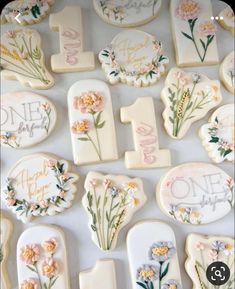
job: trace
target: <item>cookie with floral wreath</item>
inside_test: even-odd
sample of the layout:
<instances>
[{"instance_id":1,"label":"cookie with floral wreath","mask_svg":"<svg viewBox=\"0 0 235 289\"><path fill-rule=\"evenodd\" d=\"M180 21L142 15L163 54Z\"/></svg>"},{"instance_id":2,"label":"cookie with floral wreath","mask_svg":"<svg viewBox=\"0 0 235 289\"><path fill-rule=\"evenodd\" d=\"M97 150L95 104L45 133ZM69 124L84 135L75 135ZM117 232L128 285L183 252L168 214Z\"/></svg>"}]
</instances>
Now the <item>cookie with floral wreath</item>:
<instances>
[{"instance_id":1,"label":"cookie with floral wreath","mask_svg":"<svg viewBox=\"0 0 235 289\"><path fill-rule=\"evenodd\" d=\"M99 59L107 78L111 84L115 84L119 82L126 83L138 87L152 85L156 83L165 72L166 66L169 61L168 57L163 52L163 44L153 36L145 32L138 30L126 30L121 32L114 38L110 44L99 53Z\"/></svg>"},{"instance_id":2,"label":"cookie with floral wreath","mask_svg":"<svg viewBox=\"0 0 235 289\"><path fill-rule=\"evenodd\" d=\"M193 288L198 289L206 288L209 289L219 288L230 289L234 288L235 284L234 273L234 241L231 237L221 236L205 236L197 234L191 234L187 236L186 245L186 252L188 257L185 263L186 272L187 272L193 283Z\"/></svg>"},{"instance_id":3,"label":"cookie with floral wreath","mask_svg":"<svg viewBox=\"0 0 235 289\"><path fill-rule=\"evenodd\" d=\"M228 5L225 6L227 7L223 9L218 15L219 19L218 21L221 26L225 29L229 31L234 35L235 35L235 18L233 8Z\"/></svg>"},{"instance_id":4,"label":"cookie with floral wreath","mask_svg":"<svg viewBox=\"0 0 235 289\"><path fill-rule=\"evenodd\" d=\"M194 162L196 163L186 163L175 167L170 170L162 177L157 186L156 195L158 205L164 214L178 222L191 225L200 225L214 222L226 216L233 209L234 203L234 180L224 171L218 167L208 163Z\"/></svg>"},{"instance_id":5,"label":"cookie with floral wreath","mask_svg":"<svg viewBox=\"0 0 235 289\"><path fill-rule=\"evenodd\" d=\"M48 225L38 225L29 228L22 233L17 243L17 265L19 289L56 289L60 288L66 289L70 289L70 285L67 258L65 239L63 231L59 227Z\"/></svg>"},{"instance_id":6,"label":"cookie with floral wreath","mask_svg":"<svg viewBox=\"0 0 235 289\"><path fill-rule=\"evenodd\" d=\"M12 167L7 176L6 181L6 187L3 189L2 196L8 208L11 209L18 219L25 223L30 222L33 217L52 215L62 212L71 206L76 192L76 188L74 184L78 179L78 175L70 172L70 168L68 162L58 157L46 154L39 153L26 156L22 158Z\"/></svg>"},{"instance_id":7,"label":"cookie with floral wreath","mask_svg":"<svg viewBox=\"0 0 235 289\"><path fill-rule=\"evenodd\" d=\"M225 87L228 91L234 95L235 95L235 52L233 51L232 51L225 57L221 65L220 64L220 69L219 74L220 72L220 78Z\"/></svg>"},{"instance_id":8,"label":"cookie with floral wreath","mask_svg":"<svg viewBox=\"0 0 235 289\"><path fill-rule=\"evenodd\" d=\"M49 13L50 11L50 7L54 4L54 0L14 0L16 1L12 1L6 5L3 9L1 13L1 18L0 23L2 24L7 23L11 23L19 25L30 25L41 22Z\"/></svg>"},{"instance_id":9,"label":"cookie with floral wreath","mask_svg":"<svg viewBox=\"0 0 235 289\"><path fill-rule=\"evenodd\" d=\"M226 161L234 162L234 151L235 147L234 130L235 125L234 116L234 104L228 104L220 107L212 114L208 122L201 127L199 131L199 135L201 139L202 143L204 147L208 153L209 157L216 163L220 163Z\"/></svg>"},{"instance_id":10,"label":"cookie with floral wreath","mask_svg":"<svg viewBox=\"0 0 235 289\"><path fill-rule=\"evenodd\" d=\"M138 223L129 230L127 237L127 248L132 284L132 289L182 289L181 275L180 270L177 252L176 239L173 230L165 223L156 220L152 220Z\"/></svg>"}]
</instances>

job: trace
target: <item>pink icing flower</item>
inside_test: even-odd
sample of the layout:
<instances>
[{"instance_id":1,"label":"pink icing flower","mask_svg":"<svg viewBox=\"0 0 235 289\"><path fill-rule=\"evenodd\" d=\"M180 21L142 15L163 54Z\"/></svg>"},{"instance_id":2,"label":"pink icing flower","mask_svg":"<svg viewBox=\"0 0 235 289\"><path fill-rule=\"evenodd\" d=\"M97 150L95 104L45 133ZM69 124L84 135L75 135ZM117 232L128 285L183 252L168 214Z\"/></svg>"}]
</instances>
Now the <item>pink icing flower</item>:
<instances>
[{"instance_id":1,"label":"pink icing flower","mask_svg":"<svg viewBox=\"0 0 235 289\"><path fill-rule=\"evenodd\" d=\"M39 206L44 209L48 208L49 204L47 200L42 200L39 202Z\"/></svg>"},{"instance_id":2,"label":"pink icing flower","mask_svg":"<svg viewBox=\"0 0 235 289\"><path fill-rule=\"evenodd\" d=\"M211 259L212 258L214 260L216 260L218 256L218 252L217 251L212 249L212 250L209 251L209 255Z\"/></svg>"},{"instance_id":3,"label":"pink icing flower","mask_svg":"<svg viewBox=\"0 0 235 289\"><path fill-rule=\"evenodd\" d=\"M95 91L87 91L89 92L84 92L79 96L74 97L74 101L73 104L75 109L78 109L83 113L97 112L100 111L103 105L103 98L101 94Z\"/></svg>"},{"instance_id":4,"label":"pink icing flower","mask_svg":"<svg viewBox=\"0 0 235 289\"><path fill-rule=\"evenodd\" d=\"M226 185L230 187L234 185L234 181L230 176L227 180L226 178Z\"/></svg>"},{"instance_id":5,"label":"pink icing flower","mask_svg":"<svg viewBox=\"0 0 235 289\"><path fill-rule=\"evenodd\" d=\"M65 191L64 190L60 190L59 195L58 193L58 197L62 198L62 200L65 196Z\"/></svg>"},{"instance_id":6,"label":"pink icing flower","mask_svg":"<svg viewBox=\"0 0 235 289\"><path fill-rule=\"evenodd\" d=\"M206 21L202 23L201 23L198 28L198 32L201 36L206 37L211 35L215 35L215 34L217 30L217 28L213 21Z\"/></svg>"},{"instance_id":7,"label":"pink icing flower","mask_svg":"<svg viewBox=\"0 0 235 289\"><path fill-rule=\"evenodd\" d=\"M36 280L32 279L27 279L29 280L25 280L21 283L20 288L21 289L38 289L38 284Z\"/></svg>"},{"instance_id":8,"label":"pink icing flower","mask_svg":"<svg viewBox=\"0 0 235 289\"><path fill-rule=\"evenodd\" d=\"M50 109L50 107L49 103L45 102L47 103L43 103L42 106L44 110L46 110Z\"/></svg>"},{"instance_id":9,"label":"pink icing flower","mask_svg":"<svg viewBox=\"0 0 235 289\"><path fill-rule=\"evenodd\" d=\"M180 0L178 7L177 7L175 12L177 17L178 17L183 20L187 20L185 21L191 20L197 18L201 10L199 5L196 1L192 0Z\"/></svg>"},{"instance_id":10,"label":"pink icing flower","mask_svg":"<svg viewBox=\"0 0 235 289\"><path fill-rule=\"evenodd\" d=\"M48 258L44 260L42 264L42 274L47 277L50 278L54 277L57 274L58 270L58 263L52 258Z\"/></svg>"},{"instance_id":11,"label":"pink icing flower","mask_svg":"<svg viewBox=\"0 0 235 289\"><path fill-rule=\"evenodd\" d=\"M105 179L103 183L103 184L105 188L106 189L110 187L112 183L110 179Z\"/></svg>"},{"instance_id":12,"label":"pink icing flower","mask_svg":"<svg viewBox=\"0 0 235 289\"><path fill-rule=\"evenodd\" d=\"M7 206L10 207L14 206L14 205L16 202L17 201L13 198L8 198L7 201Z\"/></svg>"},{"instance_id":13,"label":"pink icing flower","mask_svg":"<svg viewBox=\"0 0 235 289\"><path fill-rule=\"evenodd\" d=\"M46 164L49 168L51 168L55 166L56 166L56 161L52 159L51 159L47 161Z\"/></svg>"},{"instance_id":14,"label":"pink icing flower","mask_svg":"<svg viewBox=\"0 0 235 289\"><path fill-rule=\"evenodd\" d=\"M96 187L98 182L97 181L96 179L92 179L92 181L91 179L89 183L91 187L95 188Z\"/></svg>"},{"instance_id":15,"label":"pink icing flower","mask_svg":"<svg viewBox=\"0 0 235 289\"><path fill-rule=\"evenodd\" d=\"M11 190L7 192L7 198L13 198L15 196L15 192L12 190Z\"/></svg>"},{"instance_id":16,"label":"pink icing flower","mask_svg":"<svg viewBox=\"0 0 235 289\"><path fill-rule=\"evenodd\" d=\"M33 264L39 260L40 254L40 250L38 246L34 244L30 245L26 245L25 247L21 248L21 254L20 256L21 260L27 264Z\"/></svg>"},{"instance_id":17,"label":"pink icing flower","mask_svg":"<svg viewBox=\"0 0 235 289\"><path fill-rule=\"evenodd\" d=\"M59 178L60 178L60 180L64 181L68 179L68 174L64 173L66 174L61 174Z\"/></svg>"},{"instance_id":18,"label":"pink icing flower","mask_svg":"<svg viewBox=\"0 0 235 289\"><path fill-rule=\"evenodd\" d=\"M87 133L90 129L91 125L89 120L80 120L82 121L78 121L74 122L73 126L72 127L72 132L75 134L82 134Z\"/></svg>"},{"instance_id":19,"label":"pink icing flower","mask_svg":"<svg viewBox=\"0 0 235 289\"><path fill-rule=\"evenodd\" d=\"M231 7L229 6L225 8L223 12L223 13L226 18L233 18L234 17L234 13Z\"/></svg>"},{"instance_id":20,"label":"pink icing flower","mask_svg":"<svg viewBox=\"0 0 235 289\"><path fill-rule=\"evenodd\" d=\"M42 244L42 248L47 252L51 254L53 254L54 253L56 249L58 244L56 240L57 239L51 238L48 240L43 242Z\"/></svg>"},{"instance_id":21,"label":"pink icing flower","mask_svg":"<svg viewBox=\"0 0 235 289\"><path fill-rule=\"evenodd\" d=\"M175 75L175 76L179 81L180 85L184 86L185 85L189 82L188 77L187 79L187 75L186 73L182 71L178 71Z\"/></svg>"},{"instance_id":22,"label":"pink icing flower","mask_svg":"<svg viewBox=\"0 0 235 289\"><path fill-rule=\"evenodd\" d=\"M11 30L7 32L7 36L10 38L15 38L16 36L16 31L12 30Z\"/></svg>"},{"instance_id":23,"label":"pink icing flower","mask_svg":"<svg viewBox=\"0 0 235 289\"><path fill-rule=\"evenodd\" d=\"M38 205L36 203L32 203L30 206L30 211L34 211L37 207Z\"/></svg>"},{"instance_id":24,"label":"pink icing flower","mask_svg":"<svg viewBox=\"0 0 235 289\"><path fill-rule=\"evenodd\" d=\"M201 250L202 252L205 248L204 244L200 242L196 244L196 249L200 251Z\"/></svg>"}]
</instances>

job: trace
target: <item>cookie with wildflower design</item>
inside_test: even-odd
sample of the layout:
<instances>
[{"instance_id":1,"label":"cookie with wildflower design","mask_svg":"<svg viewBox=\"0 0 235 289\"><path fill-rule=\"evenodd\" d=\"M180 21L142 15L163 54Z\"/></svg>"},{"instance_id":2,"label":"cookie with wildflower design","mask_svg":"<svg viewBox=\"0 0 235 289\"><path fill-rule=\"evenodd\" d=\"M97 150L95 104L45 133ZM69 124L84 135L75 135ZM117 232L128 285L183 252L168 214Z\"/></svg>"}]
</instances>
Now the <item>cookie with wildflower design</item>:
<instances>
[{"instance_id":1,"label":"cookie with wildflower design","mask_svg":"<svg viewBox=\"0 0 235 289\"><path fill-rule=\"evenodd\" d=\"M61 288L66 289L70 289L69 275L67 261L67 257L65 239L63 231L57 227L45 225L37 225L39 226L34 226L24 231L19 238L17 245L17 265L19 289L56 289Z\"/></svg>"},{"instance_id":2,"label":"cookie with wildflower design","mask_svg":"<svg viewBox=\"0 0 235 289\"><path fill-rule=\"evenodd\" d=\"M1 95L1 145L13 148L23 148L35 145L49 136L53 130L56 124L56 109L52 102L43 96L31 92L24 91L20 92L12 92Z\"/></svg>"},{"instance_id":3,"label":"cookie with wildflower design","mask_svg":"<svg viewBox=\"0 0 235 289\"><path fill-rule=\"evenodd\" d=\"M180 271L177 253L175 236L173 231L167 224L157 221L144 221L137 224L129 230L127 238L127 248L133 289L182 289Z\"/></svg>"},{"instance_id":4,"label":"cookie with wildflower design","mask_svg":"<svg viewBox=\"0 0 235 289\"><path fill-rule=\"evenodd\" d=\"M0 50L1 54L0 59L1 71L1 75L3 79L13 80L17 80L25 86L30 87L34 89L48 89L54 85L54 80L45 65L44 58L44 54L41 47L41 38L39 34L36 30L26 29L21 28L8 31L1 36Z\"/></svg>"},{"instance_id":5,"label":"cookie with wildflower design","mask_svg":"<svg viewBox=\"0 0 235 289\"><path fill-rule=\"evenodd\" d=\"M63 160L58 157L40 153L42 154L34 154L21 158L12 168L7 175L6 186L3 190L2 195L8 208L11 209L18 219L25 223L30 221L34 217L49 215L54 215L61 212L70 207L75 196L76 188L74 183L78 181L78 175L70 172L69 164L67 161Z\"/></svg>"},{"instance_id":6,"label":"cookie with wildflower design","mask_svg":"<svg viewBox=\"0 0 235 289\"><path fill-rule=\"evenodd\" d=\"M163 113L164 125L167 132L172 138L177 139L183 138L193 123L202 118L208 113L208 111L217 106L222 101L222 97L220 89L220 82L217 80L211 80L204 75L195 73L187 73L180 69L176 68L172 68L169 72L165 81L165 85L161 93L161 98L165 106L165 109Z\"/></svg>"},{"instance_id":7,"label":"cookie with wildflower design","mask_svg":"<svg viewBox=\"0 0 235 289\"><path fill-rule=\"evenodd\" d=\"M229 31L234 35L235 35L235 26L234 21L235 23L235 17L233 9L228 5L226 3L226 7L218 14L219 19L218 21L221 26L225 29Z\"/></svg>"},{"instance_id":8,"label":"cookie with wildflower design","mask_svg":"<svg viewBox=\"0 0 235 289\"><path fill-rule=\"evenodd\" d=\"M90 80L81 80L73 84L70 88L68 94L68 105L69 113L70 129L72 144L74 163L80 165L114 160L118 159L116 136L111 97L109 87L102 81L92 79Z\"/></svg>"},{"instance_id":9,"label":"cookie with wildflower design","mask_svg":"<svg viewBox=\"0 0 235 289\"><path fill-rule=\"evenodd\" d=\"M157 201L160 208L165 214L178 222L185 224L198 225L211 223L224 217L231 211L234 205L234 180L224 171L218 167L208 163L199 163L187 163L175 167L166 173L161 179L158 184L156 192Z\"/></svg>"},{"instance_id":10,"label":"cookie with wildflower design","mask_svg":"<svg viewBox=\"0 0 235 289\"><path fill-rule=\"evenodd\" d=\"M102 250L113 250L116 246L118 235L121 229L130 222L134 213L144 205L147 199L143 189L143 185L141 179L137 178L130 178L126 176L114 175L105 175L91 171L87 176L85 182L85 187L86 193L82 199L82 203L89 217L89 228L91 232L93 242Z\"/></svg>"},{"instance_id":11,"label":"cookie with wildflower design","mask_svg":"<svg viewBox=\"0 0 235 289\"><path fill-rule=\"evenodd\" d=\"M7 262L9 250L9 246L10 238L13 228L12 222L2 214L1 210L0 213L0 225L1 223L0 230L0 270L1 274L0 283L0 288L3 289L10 289L11 285L8 271L7 270Z\"/></svg>"},{"instance_id":12,"label":"cookie with wildflower design","mask_svg":"<svg viewBox=\"0 0 235 289\"><path fill-rule=\"evenodd\" d=\"M235 52L233 51L232 51L225 57L221 65L220 66L220 78L225 87L231 94L235 95Z\"/></svg>"},{"instance_id":13,"label":"cookie with wildflower design","mask_svg":"<svg viewBox=\"0 0 235 289\"><path fill-rule=\"evenodd\" d=\"M234 241L231 237L223 236L205 236L197 234L191 234L187 236L186 245L186 252L188 257L185 263L186 272L187 272L193 283L193 288L198 289L204 288L211 289L217 288L216 283L213 284L213 279L218 284L218 288L222 288L227 289L234 288L235 284L234 273ZM213 270L208 274L209 267L215 267L218 272L216 275Z\"/></svg>"},{"instance_id":14,"label":"cookie with wildflower design","mask_svg":"<svg viewBox=\"0 0 235 289\"><path fill-rule=\"evenodd\" d=\"M171 0L170 8L172 24L172 29L176 58L177 66L183 67L186 66L197 66L217 64L219 61L216 39L216 30L217 32L216 23L210 19L213 14L212 9L211 0Z\"/></svg>"},{"instance_id":15,"label":"cookie with wildflower design","mask_svg":"<svg viewBox=\"0 0 235 289\"><path fill-rule=\"evenodd\" d=\"M99 59L105 74L110 83L113 84L120 82L137 87L153 85L165 74L166 66L169 62L168 57L163 52L163 44L153 36L145 32L138 30L126 30L117 34L110 44L99 53Z\"/></svg>"},{"instance_id":16,"label":"cookie with wildflower design","mask_svg":"<svg viewBox=\"0 0 235 289\"><path fill-rule=\"evenodd\" d=\"M204 147L208 153L209 157L216 163L220 163L226 161L234 162L234 148L235 150L234 133L235 124L234 117L234 104L228 104L220 107L212 114L208 122L201 127L199 131L199 135L202 141Z\"/></svg>"}]
</instances>

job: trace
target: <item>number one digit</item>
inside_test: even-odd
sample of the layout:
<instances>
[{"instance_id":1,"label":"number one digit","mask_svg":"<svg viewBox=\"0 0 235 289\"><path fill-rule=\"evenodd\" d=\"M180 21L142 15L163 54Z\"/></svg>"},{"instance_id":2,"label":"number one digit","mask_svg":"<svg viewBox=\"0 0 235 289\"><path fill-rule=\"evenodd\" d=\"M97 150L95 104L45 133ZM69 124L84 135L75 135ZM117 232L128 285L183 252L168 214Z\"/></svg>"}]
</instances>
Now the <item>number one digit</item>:
<instances>
[{"instance_id":1,"label":"number one digit","mask_svg":"<svg viewBox=\"0 0 235 289\"><path fill-rule=\"evenodd\" d=\"M159 143L155 116L153 99L150 97L143 97L138 99L133 105L126 107L121 108L121 122L126 123L131 122L132 126L133 135L134 141L135 151L125 152L125 159L126 167L130 169L163 167L170 166L171 162L170 151L165 149L159 149Z\"/></svg>"},{"instance_id":2,"label":"number one digit","mask_svg":"<svg viewBox=\"0 0 235 289\"><path fill-rule=\"evenodd\" d=\"M59 31L60 43L60 53L51 56L51 67L54 72L71 72L93 70L95 67L95 60L93 52L84 52L83 49L84 42L83 37L82 20L81 7L77 6L66 6L61 12L54 14L50 14L49 22L51 30L55 31Z\"/></svg>"}]
</instances>

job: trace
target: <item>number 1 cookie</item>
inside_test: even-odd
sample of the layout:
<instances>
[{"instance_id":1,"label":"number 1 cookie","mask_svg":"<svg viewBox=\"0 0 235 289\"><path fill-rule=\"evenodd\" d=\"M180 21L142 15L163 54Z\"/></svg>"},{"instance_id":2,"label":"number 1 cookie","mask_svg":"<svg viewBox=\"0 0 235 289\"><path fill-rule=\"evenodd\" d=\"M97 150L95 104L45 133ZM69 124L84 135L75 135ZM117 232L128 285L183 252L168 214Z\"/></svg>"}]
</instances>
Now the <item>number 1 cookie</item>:
<instances>
[{"instance_id":1,"label":"number 1 cookie","mask_svg":"<svg viewBox=\"0 0 235 289\"><path fill-rule=\"evenodd\" d=\"M44 59L44 54L41 48L41 40L40 36L38 32L34 30L20 28L22 29L18 29L10 30L1 36L0 50L1 54L0 58L1 70L1 76L5 79L13 80L17 80L25 86L28 86L34 89L48 89L54 85L54 79L48 71L45 66Z\"/></svg>"}]
</instances>

